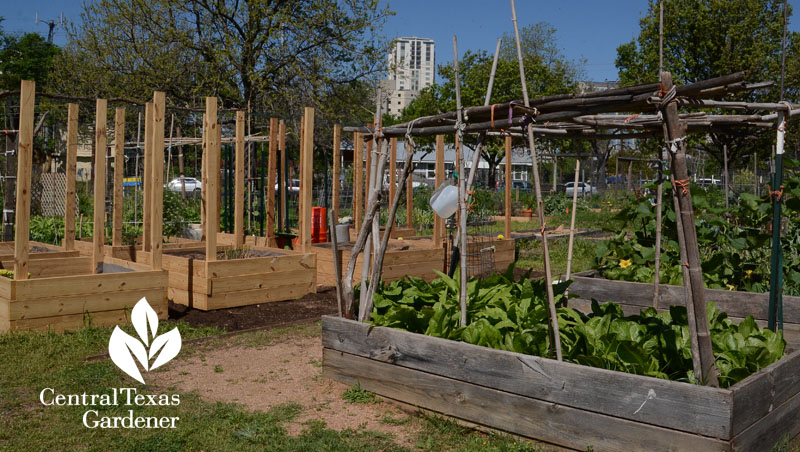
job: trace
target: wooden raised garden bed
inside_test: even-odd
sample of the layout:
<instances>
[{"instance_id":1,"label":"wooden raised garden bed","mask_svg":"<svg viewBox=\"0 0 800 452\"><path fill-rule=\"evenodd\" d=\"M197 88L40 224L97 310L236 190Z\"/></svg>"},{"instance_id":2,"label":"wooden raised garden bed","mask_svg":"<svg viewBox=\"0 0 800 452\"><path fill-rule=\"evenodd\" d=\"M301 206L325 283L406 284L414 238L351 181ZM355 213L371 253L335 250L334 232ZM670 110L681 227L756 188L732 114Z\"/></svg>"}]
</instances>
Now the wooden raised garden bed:
<instances>
[{"instance_id":1,"label":"wooden raised garden bed","mask_svg":"<svg viewBox=\"0 0 800 452\"><path fill-rule=\"evenodd\" d=\"M326 316L323 320L323 375L349 385L358 383L363 388L385 397L475 423L561 446L581 450L625 451L636 450L715 451L770 451L775 443L800 433L800 352L793 353L728 389L720 389L612 371L494 349Z\"/></svg>"},{"instance_id":2,"label":"wooden raised garden bed","mask_svg":"<svg viewBox=\"0 0 800 452\"><path fill-rule=\"evenodd\" d=\"M626 315L638 314L641 310L653 306L654 284L612 280L597 277L581 276L575 275L569 289L570 295L578 295L578 299L570 300L570 306L589 313L592 298L602 302L611 301L619 303ZM705 298L706 302L715 302L719 310L725 312L736 324L751 314L761 328L767 325L769 293L753 293L705 288ZM800 297L783 295L784 315L784 338L789 349L800 350ZM685 305L685 290L683 286L660 285L659 292L658 311L668 310L670 305Z\"/></svg>"},{"instance_id":3,"label":"wooden raised garden bed","mask_svg":"<svg viewBox=\"0 0 800 452\"><path fill-rule=\"evenodd\" d=\"M437 277L435 270L442 271L444 264L445 250L441 248L421 247L416 245L410 245L404 241L392 240L385 254L382 277L383 281L391 281L398 280L407 275L422 278L429 281ZM317 283L322 286L335 286L335 274L332 247L328 242L323 244L315 244L311 247L317 254ZM343 244L339 246L341 254L341 267L343 273L350 258L352 244ZM358 258L354 275L354 282L361 282L361 264L363 260L363 252Z\"/></svg>"},{"instance_id":4,"label":"wooden raised garden bed","mask_svg":"<svg viewBox=\"0 0 800 452\"><path fill-rule=\"evenodd\" d=\"M31 279L21 280L0 277L0 333L10 330L46 330L61 331L78 329L85 326L108 326L128 323L130 310L144 296L162 320L167 318L167 272L162 270L151 270L148 266L136 264L107 257L103 263L103 273L92 274L92 263L89 257L63 257L48 259L31 259L28 265ZM2 268L13 268L13 262L3 261Z\"/></svg>"},{"instance_id":5,"label":"wooden raised garden bed","mask_svg":"<svg viewBox=\"0 0 800 452\"><path fill-rule=\"evenodd\" d=\"M163 268L169 272L169 298L176 303L182 304L201 310L209 310L295 299L316 291L316 254L296 251L261 248L250 248L251 257L221 260L225 258L225 251L219 252L217 261L205 261L205 249L165 250L163 257Z\"/></svg>"},{"instance_id":6,"label":"wooden raised garden bed","mask_svg":"<svg viewBox=\"0 0 800 452\"><path fill-rule=\"evenodd\" d=\"M79 252L75 250L69 252L62 247L30 240L28 254L29 259L46 259L72 257L79 257ZM0 261L14 260L14 242L0 242Z\"/></svg>"}]
</instances>

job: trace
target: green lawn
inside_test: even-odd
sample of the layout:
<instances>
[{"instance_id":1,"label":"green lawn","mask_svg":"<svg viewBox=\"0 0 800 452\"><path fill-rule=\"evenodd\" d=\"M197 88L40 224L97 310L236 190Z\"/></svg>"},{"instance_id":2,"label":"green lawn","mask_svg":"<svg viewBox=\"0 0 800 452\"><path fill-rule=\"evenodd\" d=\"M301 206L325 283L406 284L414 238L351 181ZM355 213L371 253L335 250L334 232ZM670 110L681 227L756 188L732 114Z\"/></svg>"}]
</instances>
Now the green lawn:
<instances>
[{"instance_id":1,"label":"green lawn","mask_svg":"<svg viewBox=\"0 0 800 452\"><path fill-rule=\"evenodd\" d=\"M571 272L575 273L593 269L595 250L597 241L576 237L574 242L573 257ZM543 269L543 250L542 243L536 239L519 242L519 257L516 265L521 268ZM549 239L548 244L553 278L560 274L565 274L566 270L568 253L568 238L560 238L555 240Z\"/></svg>"},{"instance_id":2,"label":"green lawn","mask_svg":"<svg viewBox=\"0 0 800 452\"><path fill-rule=\"evenodd\" d=\"M236 404L205 402L197 393L180 393L180 406L135 407L135 416L180 416L177 429L87 429L80 422L86 407L52 406L45 407L38 401L42 388L53 388L61 394L112 394L112 388L139 386L145 395L149 389L133 383L108 360L86 362L85 357L105 352L111 331L107 328L87 328L73 333L11 333L0 335L0 445L0 451L158 451L233 451L394 451L409 450L387 434L362 429L334 431L320 421L307 422L303 432L296 436L288 435L283 426L300 415L304 407L293 403L275 406L265 413L248 411ZM413 450L432 451L448 450L467 451L543 451L542 446L501 434L488 434L466 429L444 418L422 415L410 415L406 418L393 418L384 420L392 424L416 423L418 432L413 439ZM298 334L296 328L267 333L253 333L229 339L240 345L265 346L283 334ZM184 340L219 332L211 329L198 330L181 323L179 327ZM100 407L103 416L126 416L130 406ZM360 389L351 387L344 396L353 398L352 404L362 401L374 402L372 395L359 394ZM190 344L185 344L181 354L199 352ZM174 328L175 322L162 322L161 332ZM309 334L320 334L317 323ZM166 388L166 392L173 393L176 388ZM214 347L214 343L202 347Z\"/></svg>"}]
</instances>

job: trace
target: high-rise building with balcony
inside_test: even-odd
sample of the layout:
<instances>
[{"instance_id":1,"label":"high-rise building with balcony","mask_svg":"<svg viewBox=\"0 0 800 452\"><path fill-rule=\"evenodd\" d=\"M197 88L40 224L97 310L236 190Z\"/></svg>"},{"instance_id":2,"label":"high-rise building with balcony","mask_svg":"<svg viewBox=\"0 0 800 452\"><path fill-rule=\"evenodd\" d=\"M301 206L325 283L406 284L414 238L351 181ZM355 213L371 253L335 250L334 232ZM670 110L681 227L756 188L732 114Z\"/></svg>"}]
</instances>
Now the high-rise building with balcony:
<instances>
[{"instance_id":1,"label":"high-rise building with balcony","mask_svg":"<svg viewBox=\"0 0 800 452\"><path fill-rule=\"evenodd\" d=\"M388 57L389 69L388 79L393 82L394 88L386 95L385 106L390 114L397 115L418 95L420 90L435 83L435 51L434 40L416 37L402 37L394 40L391 52Z\"/></svg>"}]
</instances>

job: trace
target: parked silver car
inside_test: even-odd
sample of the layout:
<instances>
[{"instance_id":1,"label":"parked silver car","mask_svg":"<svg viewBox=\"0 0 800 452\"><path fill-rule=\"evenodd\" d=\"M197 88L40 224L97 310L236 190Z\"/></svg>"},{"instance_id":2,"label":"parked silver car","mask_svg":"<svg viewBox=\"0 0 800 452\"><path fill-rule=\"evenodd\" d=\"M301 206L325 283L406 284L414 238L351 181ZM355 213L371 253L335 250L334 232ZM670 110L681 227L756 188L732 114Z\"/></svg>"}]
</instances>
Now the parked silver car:
<instances>
[{"instance_id":1,"label":"parked silver car","mask_svg":"<svg viewBox=\"0 0 800 452\"><path fill-rule=\"evenodd\" d=\"M590 185L590 184L583 182L577 182L577 188L578 196L593 195L598 193L597 188ZM573 196L573 194L576 189L575 182L569 182L565 184L565 192L567 196Z\"/></svg>"},{"instance_id":2,"label":"parked silver car","mask_svg":"<svg viewBox=\"0 0 800 452\"><path fill-rule=\"evenodd\" d=\"M184 177L185 188L186 192L200 192L202 185L201 181L195 178L191 177ZM181 178L175 178L168 183L167 188L171 191L177 192L181 192L182 189L181 184Z\"/></svg>"}]
</instances>

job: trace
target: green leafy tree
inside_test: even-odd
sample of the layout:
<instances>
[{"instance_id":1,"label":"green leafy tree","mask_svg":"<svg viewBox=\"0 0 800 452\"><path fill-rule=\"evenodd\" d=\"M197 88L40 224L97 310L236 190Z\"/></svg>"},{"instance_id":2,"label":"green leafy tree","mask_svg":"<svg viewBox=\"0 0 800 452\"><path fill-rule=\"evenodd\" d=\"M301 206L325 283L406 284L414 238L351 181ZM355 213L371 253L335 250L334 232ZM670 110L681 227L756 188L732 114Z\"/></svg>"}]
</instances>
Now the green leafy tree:
<instances>
[{"instance_id":1,"label":"green leafy tree","mask_svg":"<svg viewBox=\"0 0 800 452\"><path fill-rule=\"evenodd\" d=\"M581 73L577 63L567 61L560 52L555 42L555 29L545 22L523 27L520 32L529 96L534 97L575 91L577 79ZM452 63L438 66L438 72L443 80L441 84L435 84L422 90L403 112L400 120L407 121L418 117L456 110L454 67ZM468 51L459 59L459 78L461 82L461 102L463 107L483 105L491 71L493 56L484 51ZM522 94L514 35L506 34L503 38L490 103L495 104L523 98ZM487 138L482 157L489 165L487 185L491 187L495 186L497 166L504 157L503 138ZM472 149L476 147L476 138L467 137L464 144ZM427 146L431 146L432 141L426 141ZM498 118L504 114L498 111ZM452 141L452 135L446 139Z\"/></svg>"},{"instance_id":2,"label":"green leafy tree","mask_svg":"<svg viewBox=\"0 0 800 452\"><path fill-rule=\"evenodd\" d=\"M18 36L3 33L0 28L0 89L7 90L19 90L21 80L35 80L40 87L47 84L53 65L53 59L61 52L59 48L36 33L29 33Z\"/></svg>"},{"instance_id":3,"label":"green leafy tree","mask_svg":"<svg viewBox=\"0 0 800 452\"><path fill-rule=\"evenodd\" d=\"M664 69L671 72L674 80L679 83L689 83L746 70L750 81L779 80L781 72L781 58L783 27L783 2L778 0L664 0ZM640 21L639 37L618 47L616 63L622 85L657 81L659 64L659 0L650 0L647 14ZM741 156L754 152L769 153L769 140L774 140L774 129L738 129L716 130L709 134L707 139L698 140L697 145L722 162L723 158L723 146L727 146L731 166L747 163ZM797 99L800 77L800 66L798 59L800 40L797 32L788 34L787 44L786 99ZM774 88L729 96L729 100L743 100L776 102L779 98L777 84Z\"/></svg>"}]
</instances>

